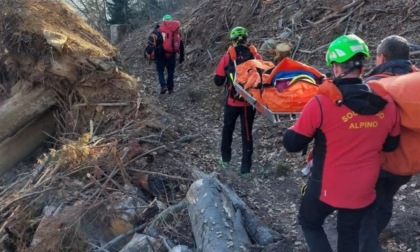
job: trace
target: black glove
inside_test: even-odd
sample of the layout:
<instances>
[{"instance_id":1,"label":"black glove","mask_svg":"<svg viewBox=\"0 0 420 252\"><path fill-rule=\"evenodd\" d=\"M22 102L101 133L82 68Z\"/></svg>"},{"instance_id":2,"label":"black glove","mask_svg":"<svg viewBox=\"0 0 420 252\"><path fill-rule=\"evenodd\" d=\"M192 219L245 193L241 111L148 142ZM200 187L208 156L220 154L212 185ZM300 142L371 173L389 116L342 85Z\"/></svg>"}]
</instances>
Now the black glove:
<instances>
[{"instance_id":1,"label":"black glove","mask_svg":"<svg viewBox=\"0 0 420 252\"><path fill-rule=\"evenodd\" d=\"M182 55L179 59L179 64L182 64L184 62L184 58Z\"/></svg>"}]
</instances>

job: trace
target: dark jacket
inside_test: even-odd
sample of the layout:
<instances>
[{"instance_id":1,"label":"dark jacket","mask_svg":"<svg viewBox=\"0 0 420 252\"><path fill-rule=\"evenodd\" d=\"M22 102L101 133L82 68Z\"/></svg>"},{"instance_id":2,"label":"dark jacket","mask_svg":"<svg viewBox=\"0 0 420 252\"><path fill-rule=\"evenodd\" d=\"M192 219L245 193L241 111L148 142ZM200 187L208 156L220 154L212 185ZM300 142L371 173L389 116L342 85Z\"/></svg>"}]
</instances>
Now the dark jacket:
<instances>
[{"instance_id":1,"label":"dark jacket","mask_svg":"<svg viewBox=\"0 0 420 252\"><path fill-rule=\"evenodd\" d=\"M401 75L413 72L414 68L412 64L409 60L405 60L399 59L401 60L394 60L388 61L376 67L366 74L364 82L366 82L370 80L380 79L381 78L385 76L383 75L396 76Z\"/></svg>"}]
</instances>

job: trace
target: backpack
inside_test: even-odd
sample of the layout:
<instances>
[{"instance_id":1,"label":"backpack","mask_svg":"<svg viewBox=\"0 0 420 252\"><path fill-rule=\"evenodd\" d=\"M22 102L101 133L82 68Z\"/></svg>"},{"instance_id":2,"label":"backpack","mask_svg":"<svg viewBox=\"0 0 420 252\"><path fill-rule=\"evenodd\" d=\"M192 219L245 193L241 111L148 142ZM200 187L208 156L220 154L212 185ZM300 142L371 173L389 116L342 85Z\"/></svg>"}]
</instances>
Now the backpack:
<instances>
[{"instance_id":1,"label":"backpack","mask_svg":"<svg viewBox=\"0 0 420 252\"><path fill-rule=\"evenodd\" d=\"M144 51L144 55L145 59L151 60L155 60L156 56L155 54L157 42L157 35L154 33L153 33L149 36L147 45Z\"/></svg>"},{"instance_id":2,"label":"backpack","mask_svg":"<svg viewBox=\"0 0 420 252\"><path fill-rule=\"evenodd\" d=\"M165 52L165 57L169 57L174 54L180 52L181 42L180 33L179 35L180 22L176 20L165 20L167 21L163 21L162 25L160 26L159 31L162 35L163 42L162 43L162 47Z\"/></svg>"},{"instance_id":3,"label":"backpack","mask_svg":"<svg viewBox=\"0 0 420 252\"><path fill-rule=\"evenodd\" d=\"M247 46L242 44L235 46L230 46L227 52L229 55L230 60L228 64L225 69L227 75L230 83L232 83L236 78L236 66L251 59L255 59L257 54L257 50L255 46L251 45ZM229 85L228 90L228 99L232 99L238 101L245 102L244 98L240 97L236 91L233 87L233 85Z\"/></svg>"},{"instance_id":4,"label":"backpack","mask_svg":"<svg viewBox=\"0 0 420 252\"><path fill-rule=\"evenodd\" d=\"M420 73L419 71L403 75L384 78L377 80L368 81L368 86L377 85L382 86L391 97L393 98L399 109L401 117L401 130L399 147L394 152L382 152L381 157L381 165L383 169L397 175L412 175L420 172L420 149L419 145L420 141L420 119L418 116L420 112Z\"/></svg>"}]
</instances>

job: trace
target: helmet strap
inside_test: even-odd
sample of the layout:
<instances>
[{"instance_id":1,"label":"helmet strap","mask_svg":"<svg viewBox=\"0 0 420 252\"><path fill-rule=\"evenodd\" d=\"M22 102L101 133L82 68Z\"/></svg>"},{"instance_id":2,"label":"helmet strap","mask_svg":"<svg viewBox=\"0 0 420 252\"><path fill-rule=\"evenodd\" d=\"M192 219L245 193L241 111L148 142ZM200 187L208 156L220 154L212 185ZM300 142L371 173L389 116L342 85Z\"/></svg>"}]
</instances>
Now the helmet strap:
<instances>
[{"instance_id":1,"label":"helmet strap","mask_svg":"<svg viewBox=\"0 0 420 252\"><path fill-rule=\"evenodd\" d=\"M352 64L350 68L338 76L333 79L340 79L353 71L353 70L358 69L360 70L363 66L363 62L360 60L353 60L355 61L351 61L351 65Z\"/></svg>"},{"instance_id":2,"label":"helmet strap","mask_svg":"<svg viewBox=\"0 0 420 252\"><path fill-rule=\"evenodd\" d=\"M232 43L234 47L235 47L240 44L245 44L246 42L246 40L237 38L235 39L234 39Z\"/></svg>"}]
</instances>

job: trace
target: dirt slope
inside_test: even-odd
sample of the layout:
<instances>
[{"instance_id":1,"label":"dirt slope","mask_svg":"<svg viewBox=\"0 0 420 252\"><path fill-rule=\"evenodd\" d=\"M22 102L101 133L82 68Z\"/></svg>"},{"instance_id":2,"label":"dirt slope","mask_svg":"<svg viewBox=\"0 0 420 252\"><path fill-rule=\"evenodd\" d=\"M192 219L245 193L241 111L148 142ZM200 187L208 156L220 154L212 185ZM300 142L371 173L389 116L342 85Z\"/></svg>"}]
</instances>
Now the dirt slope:
<instances>
[{"instance_id":1,"label":"dirt slope","mask_svg":"<svg viewBox=\"0 0 420 252\"><path fill-rule=\"evenodd\" d=\"M237 175L241 155L240 136L237 131L234 140L234 151L233 168L229 171L220 171L217 167L222 121L223 90L214 86L212 78L215 67L228 44L228 32L231 27L238 25L247 27L251 35L251 41L259 46L267 39L274 39L279 42L289 42L294 46L292 52L296 59L315 66L325 72L324 59L325 48L332 39L344 33L354 32L367 41L373 55L375 54L374 48L383 37L393 34L405 36L412 44L412 51L420 50L420 39L417 34L420 4L415 1L320 1L237 1L207 0L173 15L182 21L187 54L186 62L176 68L175 94L161 96L156 92L158 87L153 64L147 62L141 58L145 40L154 23L132 33L128 38L119 44L125 69L140 79L146 94L158 97L159 103L168 113L174 115L175 121L167 127L178 129L181 135L200 134L199 138L174 150L161 158L160 169L182 166L187 170L194 168L210 172L219 171L223 181L233 187L241 195L266 223L283 235L282 247L273 247L262 249L266 251L308 251L296 220L300 187L304 180L300 173L300 168L304 166L304 157L286 153L281 145L281 133L290 123L271 125L265 118L258 116L253 130L255 139L253 174L253 179L249 181L241 181ZM395 202L395 214L381 240L388 251L420 251L420 180L417 175L397 196ZM329 220L325 227L334 238L333 221ZM266 58L272 60L273 55L265 54ZM188 237L183 237L182 241L188 241ZM420 60L413 57L413 62ZM368 67L373 65L373 58Z\"/></svg>"}]
</instances>

